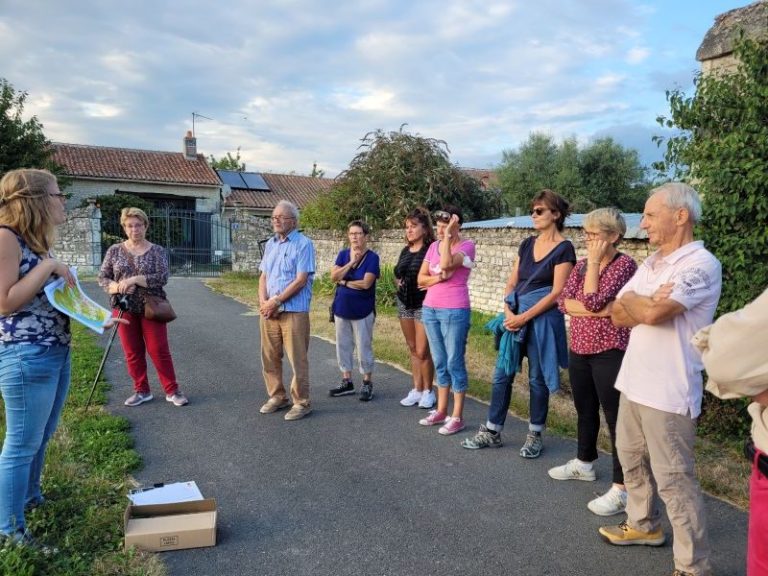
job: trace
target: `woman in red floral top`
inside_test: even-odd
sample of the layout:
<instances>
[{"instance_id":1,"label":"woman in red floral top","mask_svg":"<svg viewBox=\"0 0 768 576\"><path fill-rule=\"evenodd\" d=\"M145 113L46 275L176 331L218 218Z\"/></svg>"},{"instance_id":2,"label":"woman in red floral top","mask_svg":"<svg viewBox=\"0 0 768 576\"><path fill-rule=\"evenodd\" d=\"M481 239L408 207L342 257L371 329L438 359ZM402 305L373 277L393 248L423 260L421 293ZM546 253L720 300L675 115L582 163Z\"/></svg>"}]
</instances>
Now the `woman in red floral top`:
<instances>
[{"instance_id":1,"label":"woman in red floral top","mask_svg":"<svg viewBox=\"0 0 768 576\"><path fill-rule=\"evenodd\" d=\"M602 406L611 437L613 464L613 485L607 493L589 502L587 507L595 514L606 516L621 513L626 505L626 492L623 482L623 474L615 446L615 431L620 396L614 385L628 342L630 329L613 326L610 317L611 304L619 291L635 273L637 265L632 258L617 251L616 247L626 231L626 223L616 208L602 208L585 215L583 224L587 245L588 256L575 265L558 300L559 309L570 316L569 374L573 397L578 417L578 442L577 457L562 465L549 470L549 475L556 480L596 480L596 475L592 464L598 457L597 442L600 425L599 407Z\"/></svg>"}]
</instances>

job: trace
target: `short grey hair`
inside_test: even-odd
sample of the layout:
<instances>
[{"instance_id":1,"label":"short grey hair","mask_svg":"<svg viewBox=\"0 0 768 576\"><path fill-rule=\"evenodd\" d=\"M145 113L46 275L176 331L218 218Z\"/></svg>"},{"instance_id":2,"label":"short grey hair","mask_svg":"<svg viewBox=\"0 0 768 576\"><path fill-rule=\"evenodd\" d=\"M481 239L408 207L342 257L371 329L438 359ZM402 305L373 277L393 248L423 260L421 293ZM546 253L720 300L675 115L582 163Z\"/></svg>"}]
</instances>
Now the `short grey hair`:
<instances>
[{"instance_id":1,"label":"short grey hair","mask_svg":"<svg viewBox=\"0 0 768 576\"><path fill-rule=\"evenodd\" d=\"M281 200L275 205L275 210L281 208L288 211L291 216L298 221L299 216L299 212L298 207L294 204L287 200Z\"/></svg>"},{"instance_id":2,"label":"short grey hair","mask_svg":"<svg viewBox=\"0 0 768 576\"><path fill-rule=\"evenodd\" d=\"M682 208L687 210L692 223L695 224L700 220L702 212L700 196L696 190L687 184L679 182L668 182L652 190L651 195L658 193L663 193L666 207L677 209Z\"/></svg>"},{"instance_id":3,"label":"short grey hair","mask_svg":"<svg viewBox=\"0 0 768 576\"><path fill-rule=\"evenodd\" d=\"M585 230L588 228L597 228L601 231L610 234L614 233L618 235L617 244L621 241L626 232L626 223L621 213L617 208L611 207L597 209L585 215L583 221L582 226Z\"/></svg>"}]
</instances>

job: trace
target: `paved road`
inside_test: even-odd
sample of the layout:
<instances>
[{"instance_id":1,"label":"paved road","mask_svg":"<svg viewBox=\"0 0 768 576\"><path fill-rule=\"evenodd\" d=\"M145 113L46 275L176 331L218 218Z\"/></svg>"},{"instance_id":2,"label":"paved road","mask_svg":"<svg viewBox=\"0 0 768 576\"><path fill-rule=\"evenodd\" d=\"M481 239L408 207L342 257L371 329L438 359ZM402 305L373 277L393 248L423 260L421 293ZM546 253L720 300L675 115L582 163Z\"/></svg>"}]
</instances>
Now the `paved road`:
<instances>
[{"instance_id":1,"label":"paved road","mask_svg":"<svg viewBox=\"0 0 768 576\"><path fill-rule=\"evenodd\" d=\"M118 342L110 357L106 373L113 385L109 409L130 419L144 468L135 475L141 482L196 480L205 496L217 498L219 509L218 546L162 554L172 575L351 575L456 576L499 574L542 576L619 574L636 576L669 575L673 570L671 548L615 548L602 543L595 531L605 520L588 512L586 502L609 486L609 457L598 460L598 482L556 482L547 477L547 469L574 456L574 441L546 438L546 451L538 461L522 460L517 453L527 426L513 417L508 421L503 448L471 452L458 447L464 435L441 437L436 430L416 425L425 412L397 404L409 386L408 376L388 366L376 365L374 402L362 403L355 396L332 399L326 389L338 379L333 345L313 338L310 351L314 414L302 421L284 422L282 414L260 415L257 408L267 399L260 372L258 321L245 306L211 292L198 280L173 278L168 291L180 318L169 327L179 380L192 403L179 409L161 399L132 409L121 404L131 391ZM716 573L721 576L744 574L746 514L714 498L706 499ZM483 422L486 406L470 400L465 410L468 423ZM162 392L154 377L153 391Z\"/></svg>"}]
</instances>

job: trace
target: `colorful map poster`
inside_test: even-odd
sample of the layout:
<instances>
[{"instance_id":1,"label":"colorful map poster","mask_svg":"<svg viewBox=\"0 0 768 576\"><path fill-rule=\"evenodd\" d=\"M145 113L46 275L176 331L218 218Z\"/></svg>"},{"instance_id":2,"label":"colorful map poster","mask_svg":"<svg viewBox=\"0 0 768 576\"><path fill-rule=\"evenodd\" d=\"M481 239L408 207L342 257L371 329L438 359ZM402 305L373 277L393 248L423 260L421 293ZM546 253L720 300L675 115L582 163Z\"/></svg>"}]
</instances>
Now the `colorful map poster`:
<instances>
[{"instance_id":1,"label":"colorful map poster","mask_svg":"<svg viewBox=\"0 0 768 576\"><path fill-rule=\"evenodd\" d=\"M49 301L55 308L89 328L100 334L104 333L104 325L112 315L111 311L101 306L89 298L82 289L76 274L76 268L70 269L76 281L75 286L70 286L61 278L47 285L45 291Z\"/></svg>"}]
</instances>

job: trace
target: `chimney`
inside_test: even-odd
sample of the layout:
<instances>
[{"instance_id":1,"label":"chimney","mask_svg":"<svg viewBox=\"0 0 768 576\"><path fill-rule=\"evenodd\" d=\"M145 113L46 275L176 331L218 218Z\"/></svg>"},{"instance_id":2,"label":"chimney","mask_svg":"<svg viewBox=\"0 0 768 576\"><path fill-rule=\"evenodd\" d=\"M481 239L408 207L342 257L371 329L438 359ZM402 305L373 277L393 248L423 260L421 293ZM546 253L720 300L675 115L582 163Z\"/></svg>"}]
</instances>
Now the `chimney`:
<instances>
[{"instance_id":1,"label":"chimney","mask_svg":"<svg viewBox=\"0 0 768 576\"><path fill-rule=\"evenodd\" d=\"M183 151L185 156L185 159L190 160L197 160L196 138L193 136L191 131L187 131L186 135L184 138L184 147Z\"/></svg>"}]
</instances>

